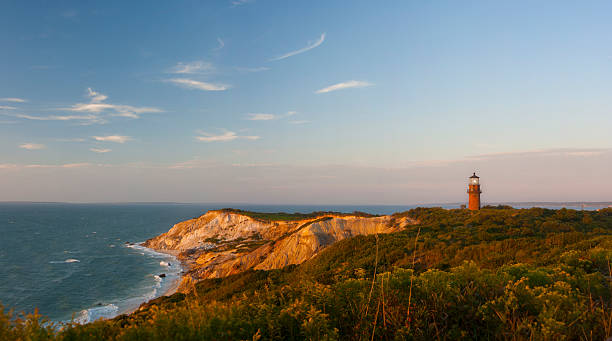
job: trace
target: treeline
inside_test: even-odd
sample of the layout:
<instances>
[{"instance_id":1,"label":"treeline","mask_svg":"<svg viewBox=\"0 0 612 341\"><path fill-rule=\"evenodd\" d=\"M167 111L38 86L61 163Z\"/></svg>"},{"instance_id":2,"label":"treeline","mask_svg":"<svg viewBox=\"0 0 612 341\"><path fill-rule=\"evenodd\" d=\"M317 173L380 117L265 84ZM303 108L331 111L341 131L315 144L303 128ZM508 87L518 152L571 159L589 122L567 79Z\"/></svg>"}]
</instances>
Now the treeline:
<instances>
[{"instance_id":1,"label":"treeline","mask_svg":"<svg viewBox=\"0 0 612 341\"><path fill-rule=\"evenodd\" d=\"M190 295L177 294L152 301L133 314L80 326L65 326L59 333L40 324L40 316L31 316L29 320L10 320L5 314L0 319L0 339L117 340L211 340L276 339L280 340L387 339L444 340L468 339L557 340L604 340L612 335L612 208L597 212L566 210L491 208L475 212L434 208L417 208L394 216L408 216L420 223L402 232L351 238L332 245L316 257L300 265L269 271L250 271L225 278L205 280L195 284Z\"/></svg>"}]
</instances>

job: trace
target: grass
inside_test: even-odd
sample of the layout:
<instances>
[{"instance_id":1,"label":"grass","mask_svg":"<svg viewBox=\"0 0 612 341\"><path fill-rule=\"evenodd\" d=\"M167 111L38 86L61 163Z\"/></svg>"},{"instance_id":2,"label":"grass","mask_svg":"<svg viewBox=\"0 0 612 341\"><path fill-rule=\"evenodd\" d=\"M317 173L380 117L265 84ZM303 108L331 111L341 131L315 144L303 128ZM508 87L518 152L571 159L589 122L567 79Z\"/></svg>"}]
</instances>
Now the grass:
<instances>
[{"instance_id":1,"label":"grass","mask_svg":"<svg viewBox=\"0 0 612 341\"><path fill-rule=\"evenodd\" d=\"M327 212L323 211L307 213L290 213L280 212L274 213L254 212L230 208L226 208L219 211L238 214L250 217L254 219L267 222L274 221L295 221L312 219L327 215L344 216L375 217L379 215L374 215L362 212L345 213L337 212Z\"/></svg>"},{"instance_id":2,"label":"grass","mask_svg":"<svg viewBox=\"0 0 612 341\"><path fill-rule=\"evenodd\" d=\"M398 214L417 220L421 223L398 233L354 237L334 244L304 263L270 271L249 271L223 278L204 280L194 285L192 293L159 298L144 305L135 313L82 326L67 326L59 333L47 331L40 322L42 317L34 316L16 321L5 314L0 316L0 340L242 340L246 339L303 340L415 339L420 340L605 340L612 334L612 266L612 208L598 212L540 209L518 210L503 207L471 212L466 210L416 209Z\"/></svg>"}]
</instances>

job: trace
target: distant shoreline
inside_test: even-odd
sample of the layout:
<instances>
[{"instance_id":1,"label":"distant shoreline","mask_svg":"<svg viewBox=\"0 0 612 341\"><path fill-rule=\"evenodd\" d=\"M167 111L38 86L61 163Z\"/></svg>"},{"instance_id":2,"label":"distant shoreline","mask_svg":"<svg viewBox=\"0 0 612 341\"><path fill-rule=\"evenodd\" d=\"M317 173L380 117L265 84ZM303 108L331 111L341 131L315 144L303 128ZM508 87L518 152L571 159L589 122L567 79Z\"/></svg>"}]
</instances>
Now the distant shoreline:
<instances>
[{"instance_id":1,"label":"distant shoreline","mask_svg":"<svg viewBox=\"0 0 612 341\"><path fill-rule=\"evenodd\" d=\"M356 207L360 206L369 207L424 207L447 206L460 206L466 202L427 203L407 204L350 204L289 204L285 203L281 204L237 203L233 203L181 202L81 202L25 201L0 201L0 204L55 204L78 205L206 205L219 207L219 209L229 207L263 207L267 206L286 207L320 207L324 206L335 207ZM542 206L552 206L556 207L569 206L579 206L584 205L588 207L605 207L612 206L612 201L489 201L483 201L482 205L502 205L533 206L537 207Z\"/></svg>"}]
</instances>

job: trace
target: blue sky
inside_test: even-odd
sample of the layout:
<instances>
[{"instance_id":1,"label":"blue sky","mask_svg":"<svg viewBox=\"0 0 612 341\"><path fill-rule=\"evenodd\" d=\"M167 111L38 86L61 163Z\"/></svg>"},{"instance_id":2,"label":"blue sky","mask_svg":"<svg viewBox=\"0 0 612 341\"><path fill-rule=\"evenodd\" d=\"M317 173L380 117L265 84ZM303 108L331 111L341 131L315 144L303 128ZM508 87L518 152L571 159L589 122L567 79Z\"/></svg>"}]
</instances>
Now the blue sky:
<instances>
[{"instance_id":1,"label":"blue sky","mask_svg":"<svg viewBox=\"0 0 612 341\"><path fill-rule=\"evenodd\" d=\"M582 3L567 1L459 2L453 1L419 2L229 0L202 2L133 2L5 1L0 4L0 172L0 200L102 201L173 201L282 203L403 204L465 200L465 183L472 170L479 171L486 187L484 199L495 200L611 200L612 182L608 171L612 166L612 38L611 3L606 1Z\"/></svg>"}]
</instances>

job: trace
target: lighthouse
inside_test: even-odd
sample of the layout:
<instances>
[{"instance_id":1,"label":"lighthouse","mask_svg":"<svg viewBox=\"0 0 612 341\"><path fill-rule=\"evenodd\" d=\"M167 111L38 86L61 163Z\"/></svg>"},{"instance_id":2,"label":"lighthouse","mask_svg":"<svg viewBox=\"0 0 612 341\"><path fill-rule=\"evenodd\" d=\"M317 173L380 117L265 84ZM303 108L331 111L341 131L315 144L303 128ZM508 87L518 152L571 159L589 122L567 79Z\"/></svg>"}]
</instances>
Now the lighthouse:
<instances>
[{"instance_id":1,"label":"lighthouse","mask_svg":"<svg viewBox=\"0 0 612 341\"><path fill-rule=\"evenodd\" d=\"M479 177L474 173L469 179L469 183L467 192L469 196L469 200L468 207L469 210L480 210L480 194L482 193L479 182Z\"/></svg>"}]
</instances>

